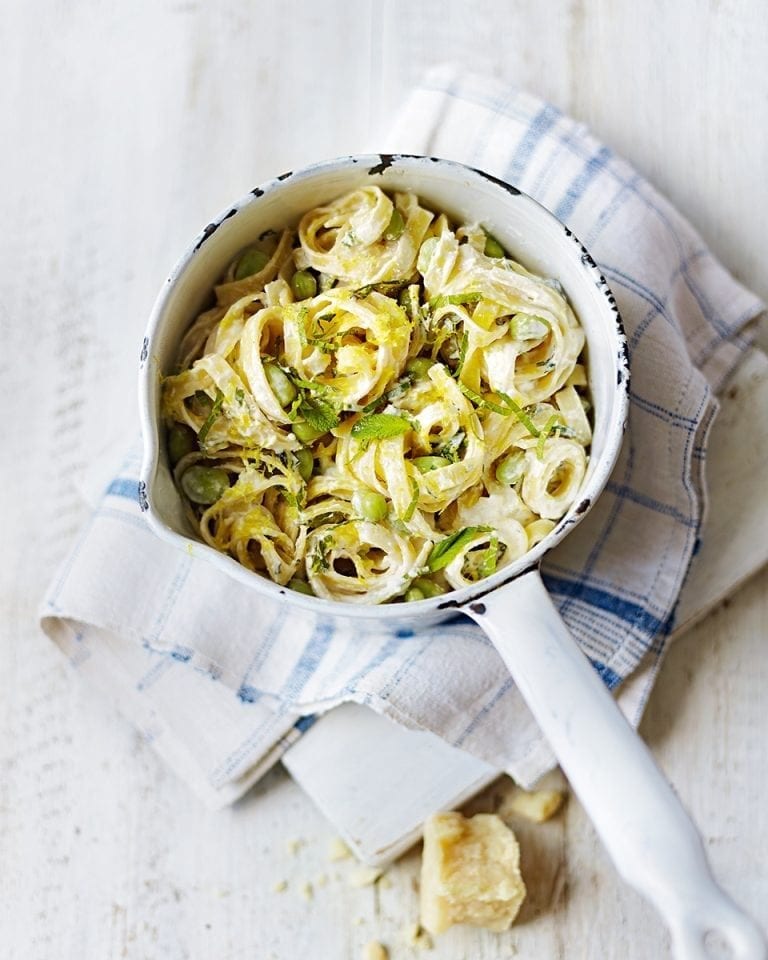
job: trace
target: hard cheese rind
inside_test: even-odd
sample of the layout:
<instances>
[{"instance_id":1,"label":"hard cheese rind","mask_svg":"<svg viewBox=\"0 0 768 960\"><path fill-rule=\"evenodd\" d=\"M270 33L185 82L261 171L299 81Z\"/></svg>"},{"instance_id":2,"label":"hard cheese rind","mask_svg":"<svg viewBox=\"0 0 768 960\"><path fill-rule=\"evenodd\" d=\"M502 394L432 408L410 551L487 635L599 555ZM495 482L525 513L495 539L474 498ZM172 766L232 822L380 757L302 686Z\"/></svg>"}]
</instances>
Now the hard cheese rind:
<instances>
[{"instance_id":1,"label":"hard cheese rind","mask_svg":"<svg viewBox=\"0 0 768 960\"><path fill-rule=\"evenodd\" d=\"M482 926L499 933L509 928L525 898L526 890L519 868L519 846L513 833L496 814L479 814L469 819L456 812L436 813L425 822L421 885L421 923L431 934L439 934L455 923L465 923Z\"/></svg>"}]
</instances>

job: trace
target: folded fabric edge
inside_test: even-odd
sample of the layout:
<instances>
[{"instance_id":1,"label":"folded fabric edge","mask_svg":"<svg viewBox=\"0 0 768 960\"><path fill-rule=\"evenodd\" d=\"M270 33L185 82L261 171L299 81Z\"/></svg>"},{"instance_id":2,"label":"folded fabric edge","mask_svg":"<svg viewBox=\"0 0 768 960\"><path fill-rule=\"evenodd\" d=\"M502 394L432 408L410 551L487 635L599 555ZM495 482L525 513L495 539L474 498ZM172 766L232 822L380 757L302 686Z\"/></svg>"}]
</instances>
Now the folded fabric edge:
<instances>
[{"instance_id":1,"label":"folded fabric edge","mask_svg":"<svg viewBox=\"0 0 768 960\"><path fill-rule=\"evenodd\" d=\"M138 732L182 782L187 783L207 808L214 810L225 808L238 800L270 769L278 762L284 753L301 735L305 727L292 715L276 716L272 734L254 744L250 752L239 751L238 762L228 764L232 769L230 775L222 775L223 762L212 772L206 770L183 738L174 731L173 725L160 707L136 688L135 677L120 661L106 641L106 631L95 631L102 634L95 670L86 668L92 652L82 645L82 625L72 620L52 614L44 608L40 613L40 628L79 673L86 674L90 686L105 704L111 704ZM179 664L178 683L183 676L189 683L193 671L185 664ZM235 694L230 688L219 685L223 696L235 699Z\"/></svg>"}]
</instances>

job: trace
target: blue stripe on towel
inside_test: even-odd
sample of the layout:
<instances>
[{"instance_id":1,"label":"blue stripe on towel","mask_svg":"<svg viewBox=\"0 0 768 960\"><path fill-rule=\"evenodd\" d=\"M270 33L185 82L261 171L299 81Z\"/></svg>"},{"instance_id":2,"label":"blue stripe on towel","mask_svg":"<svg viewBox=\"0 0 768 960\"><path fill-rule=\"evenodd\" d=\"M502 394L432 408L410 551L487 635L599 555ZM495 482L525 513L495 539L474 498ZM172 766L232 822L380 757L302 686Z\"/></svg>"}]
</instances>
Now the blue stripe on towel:
<instances>
[{"instance_id":1,"label":"blue stripe on towel","mask_svg":"<svg viewBox=\"0 0 768 960\"><path fill-rule=\"evenodd\" d=\"M622 678L615 672L611 668L597 660L591 659L591 663L610 691L619 685Z\"/></svg>"},{"instance_id":2,"label":"blue stripe on towel","mask_svg":"<svg viewBox=\"0 0 768 960\"><path fill-rule=\"evenodd\" d=\"M305 647L300 658L285 682L281 691L281 696L290 699L295 698L315 672L329 647L334 633L333 628L326 624L319 624L315 630Z\"/></svg>"},{"instance_id":3,"label":"blue stripe on towel","mask_svg":"<svg viewBox=\"0 0 768 960\"><path fill-rule=\"evenodd\" d=\"M601 147L593 156L589 158L580 172L567 189L565 195L554 211L559 220L567 221L576 205L598 174L605 166L611 156L611 151L606 147Z\"/></svg>"},{"instance_id":4,"label":"blue stripe on towel","mask_svg":"<svg viewBox=\"0 0 768 960\"><path fill-rule=\"evenodd\" d=\"M128 499L138 503L138 481L134 478L117 477L111 482L106 491L106 496L113 496Z\"/></svg>"},{"instance_id":5,"label":"blue stripe on towel","mask_svg":"<svg viewBox=\"0 0 768 960\"><path fill-rule=\"evenodd\" d=\"M560 114L553 106L548 104L533 117L510 162L505 172L504 179L514 185L521 178L534 151L541 139L553 126Z\"/></svg>"},{"instance_id":6,"label":"blue stripe on towel","mask_svg":"<svg viewBox=\"0 0 768 960\"><path fill-rule=\"evenodd\" d=\"M548 589L557 595L580 601L604 611L620 619L645 632L656 634L663 628L664 623L639 604L624 599L613 593L589 585L545 574L543 578Z\"/></svg>"}]
</instances>

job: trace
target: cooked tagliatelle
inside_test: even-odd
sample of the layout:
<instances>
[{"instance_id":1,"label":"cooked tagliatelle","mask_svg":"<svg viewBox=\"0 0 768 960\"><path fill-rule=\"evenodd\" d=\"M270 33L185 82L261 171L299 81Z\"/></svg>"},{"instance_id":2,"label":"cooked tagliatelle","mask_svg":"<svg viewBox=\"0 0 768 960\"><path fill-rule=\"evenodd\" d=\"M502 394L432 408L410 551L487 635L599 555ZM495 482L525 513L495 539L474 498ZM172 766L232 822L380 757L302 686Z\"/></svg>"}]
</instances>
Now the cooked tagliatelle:
<instances>
[{"instance_id":1,"label":"cooked tagliatelle","mask_svg":"<svg viewBox=\"0 0 768 960\"><path fill-rule=\"evenodd\" d=\"M557 281L536 276L507 256L496 239L478 225L453 226L445 215L424 208L416 196L367 186L307 212L296 227L268 233L234 260L213 293L216 303L196 318L179 347L178 372L163 381L163 413L167 423L169 457L191 521L205 542L279 584L324 598L353 603L417 600L474 583L519 558L553 529L575 498L584 477L591 438L582 330Z\"/></svg>"}]
</instances>

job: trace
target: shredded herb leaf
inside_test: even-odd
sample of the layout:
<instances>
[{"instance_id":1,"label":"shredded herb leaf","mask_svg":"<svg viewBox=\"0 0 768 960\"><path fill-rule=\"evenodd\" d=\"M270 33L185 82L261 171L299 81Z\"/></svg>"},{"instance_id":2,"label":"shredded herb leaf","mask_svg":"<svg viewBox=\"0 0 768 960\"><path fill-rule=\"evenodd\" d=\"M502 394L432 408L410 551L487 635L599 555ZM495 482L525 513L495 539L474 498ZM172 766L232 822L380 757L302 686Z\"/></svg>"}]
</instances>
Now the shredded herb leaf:
<instances>
[{"instance_id":1,"label":"shredded herb leaf","mask_svg":"<svg viewBox=\"0 0 768 960\"><path fill-rule=\"evenodd\" d=\"M289 370L288 374L290 378L296 386L313 393L326 394L329 392L329 388L324 385L312 381L308 381L296 375L293 371Z\"/></svg>"},{"instance_id":2,"label":"shredded herb leaf","mask_svg":"<svg viewBox=\"0 0 768 960\"><path fill-rule=\"evenodd\" d=\"M513 399L499 390L499 394L507 405L517 418L528 430L532 437L539 437L539 431L530 416Z\"/></svg>"},{"instance_id":3,"label":"shredded herb leaf","mask_svg":"<svg viewBox=\"0 0 768 960\"><path fill-rule=\"evenodd\" d=\"M399 301L400 306L406 310L412 323L416 323L420 316L419 297L419 289L417 285L409 284L401 293Z\"/></svg>"},{"instance_id":4,"label":"shredded herb leaf","mask_svg":"<svg viewBox=\"0 0 768 960\"><path fill-rule=\"evenodd\" d=\"M328 552L334 543L332 535L327 535L320 540L311 558L311 569L313 573L323 572L328 570L330 565L327 556Z\"/></svg>"},{"instance_id":5,"label":"shredded herb leaf","mask_svg":"<svg viewBox=\"0 0 768 960\"><path fill-rule=\"evenodd\" d=\"M410 372L405 372L401 378L397 380L389 390L376 399L363 406L361 411L365 414L371 413L393 401L399 399L407 393L416 378L414 374Z\"/></svg>"},{"instance_id":6,"label":"shredded herb leaf","mask_svg":"<svg viewBox=\"0 0 768 960\"><path fill-rule=\"evenodd\" d=\"M338 343L331 340L327 340L320 338L313 338L307 337L305 342L309 345L319 350L323 353L332 353L337 351L339 347Z\"/></svg>"},{"instance_id":7,"label":"shredded herb leaf","mask_svg":"<svg viewBox=\"0 0 768 960\"><path fill-rule=\"evenodd\" d=\"M357 299L362 299L368 296L373 291L388 295L392 293L398 292L409 282L404 279L398 279L389 281L380 281L368 284L353 291L352 295Z\"/></svg>"},{"instance_id":8,"label":"shredded herb leaf","mask_svg":"<svg viewBox=\"0 0 768 960\"><path fill-rule=\"evenodd\" d=\"M544 456L544 444L547 438L554 433L559 433L561 434L570 432L567 424L560 413L553 413L544 426L544 428L539 435L539 439L536 445L536 456L541 460Z\"/></svg>"},{"instance_id":9,"label":"shredded herb leaf","mask_svg":"<svg viewBox=\"0 0 768 960\"><path fill-rule=\"evenodd\" d=\"M198 434L198 441L201 445L205 440L212 426L219 416L223 402L224 396L221 390L217 389L217 393L211 407L210 411L206 420L202 426Z\"/></svg>"},{"instance_id":10,"label":"shredded herb leaf","mask_svg":"<svg viewBox=\"0 0 768 960\"><path fill-rule=\"evenodd\" d=\"M496 534L492 534L488 548L483 552L479 567L480 578L484 578L489 576L496 572L498 561L505 551L506 547L500 545L499 540Z\"/></svg>"},{"instance_id":11,"label":"shredded herb leaf","mask_svg":"<svg viewBox=\"0 0 768 960\"><path fill-rule=\"evenodd\" d=\"M508 416L511 411L509 408L483 397L460 382L459 387L462 393L478 407L491 410L504 416Z\"/></svg>"},{"instance_id":12,"label":"shredded herb leaf","mask_svg":"<svg viewBox=\"0 0 768 960\"><path fill-rule=\"evenodd\" d=\"M464 305L479 302L482 298L482 294L478 292L465 292L465 293L450 295L443 295L432 298L429 302L429 307L433 310L449 305Z\"/></svg>"},{"instance_id":13,"label":"shredded herb leaf","mask_svg":"<svg viewBox=\"0 0 768 960\"><path fill-rule=\"evenodd\" d=\"M432 573L444 568L458 556L466 545L479 533L491 532L492 528L485 526L469 526L451 534L434 545L427 559L427 565Z\"/></svg>"},{"instance_id":14,"label":"shredded herb leaf","mask_svg":"<svg viewBox=\"0 0 768 960\"><path fill-rule=\"evenodd\" d=\"M464 431L459 431L439 449L435 451L436 455L441 456L447 459L452 463L459 461L459 452L466 436Z\"/></svg>"},{"instance_id":15,"label":"shredded herb leaf","mask_svg":"<svg viewBox=\"0 0 768 960\"><path fill-rule=\"evenodd\" d=\"M412 497L402 519L407 524L412 518L415 512L418 503L420 492L419 486L417 482L414 478L411 478Z\"/></svg>"},{"instance_id":16,"label":"shredded herb leaf","mask_svg":"<svg viewBox=\"0 0 768 960\"><path fill-rule=\"evenodd\" d=\"M468 347L468 333L465 331L462 335L459 347L459 355L457 367L453 372L453 377L458 378L459 377L463 368Z\"/></svg>"},{"instance_id":17,"label":"shredded herb leaf","mask_svg":"<svg viewBox=\"0 0 768 960\"><path fill-rule=\"evenodd\" d=\"M325 353L330 353L338 350L338 345L333 339L327 340L322 337L316 337L310 334L307 329L309 318L309 309L305 306L298 309L297 322L299 337L301 344L316 348ZM330 312L317 318L317 323L324 321L330 322L336 315Z\"/></svg>"},{"instance_id":18,"label":"shredded herb leaf","mask_svg":"<svg viewBox=\"0 0 768 960\"><path fill-rule=\"evenodd\" d=\"M416 375L406 371L400 379L398 379L388 391L369 403L362 407L363 414L369 414L397 399L403 396L413 384Z\"/></svg>"},{"instance_id":19,"label":"shredded herb leaf","mask_svg":"<svg viewBox=\"0 0 768 960\"><path fill-rule=\"evenodd\" d=\"M489 409L503 416L507 416L513 413L517 418L528 430L531 436L539 438L540 432L529 415L510 397L502 391L497 391L498 395L502 398L504 405L502 405L483 397L461 383L458 384L460 389L477 407Z\"/></svg>"},{"instance_id":20,"label":"shredded herb leaf","mask_svg":"<svg viewBox=\"0 0 768 960\"><path fill-rule=\"evenodd\" d=\"M411 427L409 420L393 414L373 413L365 416L356 422L351 431L351 436L358 441L369 441L394 437L406 433Z\"/></svg>"},{"instance_id":21,"label":"shredded herb leaf","mask_svg":"<svg viewBox=\"0 0 768 960\"><path fill-rule=\"evenodd\" d=\"M313 428L324 433L337 426L340 421L338 414L334 408L327 402L318 398L304 397L298 405L298 413Z\"/></svg>"}]
</instances>

